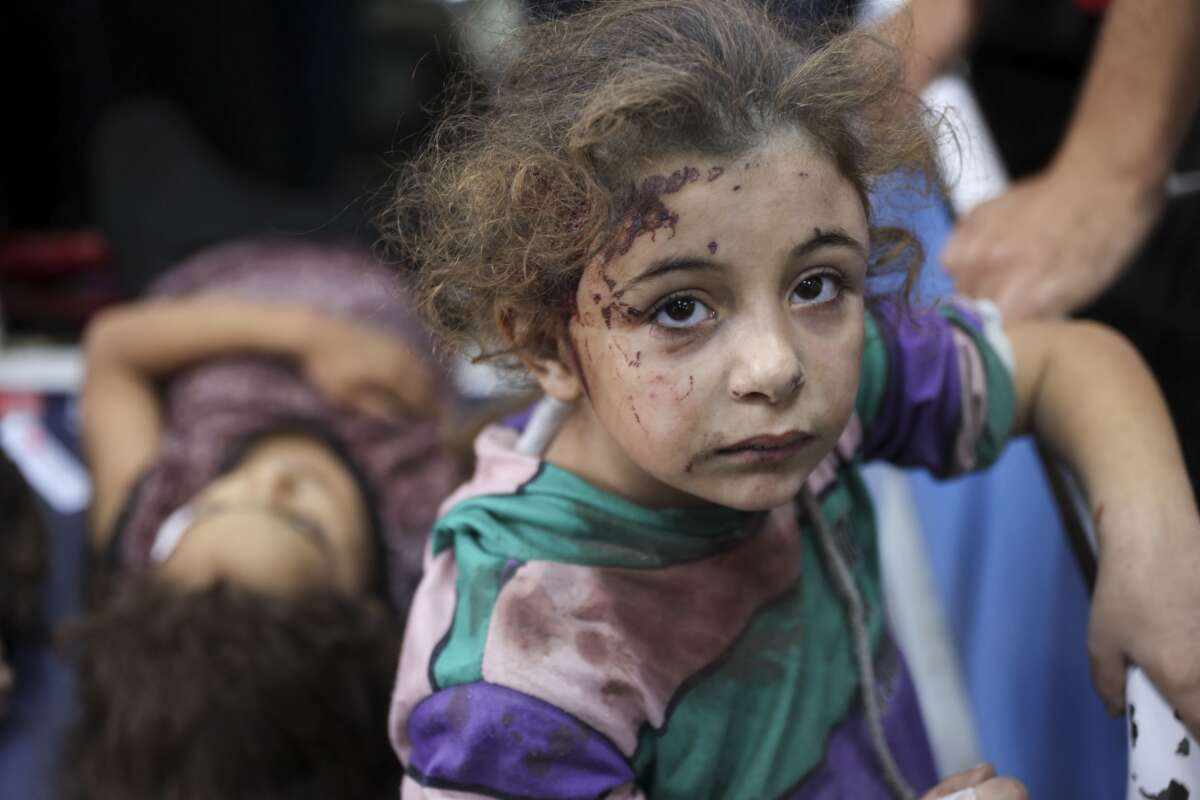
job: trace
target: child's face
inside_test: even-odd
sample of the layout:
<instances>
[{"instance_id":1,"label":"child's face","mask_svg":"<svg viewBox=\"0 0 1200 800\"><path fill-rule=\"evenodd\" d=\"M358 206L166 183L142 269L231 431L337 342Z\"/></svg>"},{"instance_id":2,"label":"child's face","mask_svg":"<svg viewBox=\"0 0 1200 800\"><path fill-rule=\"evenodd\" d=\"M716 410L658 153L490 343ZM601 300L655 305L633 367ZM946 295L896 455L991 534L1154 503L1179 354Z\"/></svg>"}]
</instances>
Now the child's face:
<instances>
[{"instance_id":1,"label":"child's face","mask_svg":"<svg viewBox=\"0 0 1200 800\"><path fill-rule=\"evenodd\" d=\"M849 418L855 400L863 337L863 297L868 239L866 214L855 190L803 135L788 132L772 135L765 144L736 159L676 155L646 166L634 226L586 270L577 292L578 313L569 326L574 376L581 373L579 406L546 456L600 485L647 505L677 505L706 501L746 510L769 509L796 495L810 471L831 450Z\"/></svg>"}]
</instances>

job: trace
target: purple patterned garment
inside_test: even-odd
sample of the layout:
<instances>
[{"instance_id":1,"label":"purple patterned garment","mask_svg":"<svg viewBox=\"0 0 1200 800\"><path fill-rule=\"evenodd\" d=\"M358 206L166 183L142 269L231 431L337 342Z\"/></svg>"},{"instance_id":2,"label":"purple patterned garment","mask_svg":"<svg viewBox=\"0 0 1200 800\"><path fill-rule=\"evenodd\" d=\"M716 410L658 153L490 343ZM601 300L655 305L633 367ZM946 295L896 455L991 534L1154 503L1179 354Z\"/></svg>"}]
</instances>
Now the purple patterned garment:
<instances>
[{"instance_id":1,"label":"purple patterned garment","mask_svg":"<svg viewBox=\"0 0 1200 800\"><path fill-rule=\"evenodd\" d=\"M456 469L440 448L433 423L412 418L393 425L331 405L288 363L255 356L211 360L176 374L165 387L165 431L160 453L129 502L116 546L122 568L145 568L156 531L165 518L210 482L244 440L264 432L301 423L324 431L337 440L365 478L377 502L389 561L388 577L393 601L403 609L420 575L423 545L439 503L456 483ZM216 246L188 259L157 282L149 292L156 296L223 295L264 302L304 304L336 316L376 326L410 343L419 352L430 352L428 342L394 275L363 251L287 240L252 240Z\"/></svg>"},{"instance_id":2,"label":"purple patterned garment","mask_svg":"<svg viewBox=\"0 0 1200 800\"><path fill-rule=\"evenodd\" d=\"M631 783L635 774L615 744L583 722L547 702L505 686L481 681L452 687L429 696L414 709L409 724L414 746L408 771L426 785L471 786L486 787L516 797L552 797L564 800L589 800Z\"/></svg>"},{"instance_id":3,"label":"purple patterned garment","mask_svg":"<svg viewBox=\"0 0 1200 800\"><path fill-rule=\"evenodd\" d=\"M881 777L862 705L860 700L846 719L828 734L823 762L794 790L787 794L787 800L890 800L893 796ZM876 667L884 674L877 675L877 691L881 700L883 733L889 749L901 772L917 792L925 792L937 782L937 774L930 745L924 733L924 726L914 684L902 656L891 642L886 641Z\"/></svg>"},{"instance_id":4,"label":"purple patterned garment","mask_svg":"<svg viewBox=\"0 0 1200 800\"><path fill-rule=\"evenodd\" d=\"M883 302L874 309L876 321L885 334L880 338L888 352L887 363L898 370L889 376L886 392L874 424L863 444L864 460L880 459L901 466L924 466L937 476L953 473L953 450L946 444L954 441L961 417L958 352L952 329L935 310L910 315L891 302Z\"/></svg>"}]
</instances>

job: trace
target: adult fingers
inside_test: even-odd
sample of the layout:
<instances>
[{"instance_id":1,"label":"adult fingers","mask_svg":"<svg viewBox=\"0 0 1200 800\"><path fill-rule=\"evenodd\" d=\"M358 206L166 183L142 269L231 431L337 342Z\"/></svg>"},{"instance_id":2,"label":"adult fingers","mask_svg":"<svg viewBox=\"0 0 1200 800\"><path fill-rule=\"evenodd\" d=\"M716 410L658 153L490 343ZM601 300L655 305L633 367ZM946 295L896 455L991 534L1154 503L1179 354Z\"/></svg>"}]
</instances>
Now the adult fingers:
<instances>
[{"instance_id":1,"label":"adult fingers","mask_svg":"<svg viewBox=\"0 0 1200 800\"><path fill-rule=\"evenodd\" d=\"M989 780L974 789L975 795L975 800L1028 800L1028 794L1023 784L1013 778L1002 777Z\"/></svg>"},{"instance_id":2,"label":"adult fingers","mask_svg":"<svg viewBox=\"0 0 1200 800\"><path fill-rule=\"evenodd\" d=\"M995 771L991 763L982 763L970 769L954 774L937 785L921 800L932 800L951 797L967 789L974 787L995 776Z\"/></svg>"},{"instance_id":3,"label":"adult fingers","mask_svg":"<svg viewBox=\"0 0 1200 800\"><path fill-rule=\"evenodd\" d=\"M955 281L957 290L965 294L980 295L990 276L986 264L981 263L979 238L973 228L961 226L954 230L941 254L942 264Z\"/></svg>"}]
</instances>

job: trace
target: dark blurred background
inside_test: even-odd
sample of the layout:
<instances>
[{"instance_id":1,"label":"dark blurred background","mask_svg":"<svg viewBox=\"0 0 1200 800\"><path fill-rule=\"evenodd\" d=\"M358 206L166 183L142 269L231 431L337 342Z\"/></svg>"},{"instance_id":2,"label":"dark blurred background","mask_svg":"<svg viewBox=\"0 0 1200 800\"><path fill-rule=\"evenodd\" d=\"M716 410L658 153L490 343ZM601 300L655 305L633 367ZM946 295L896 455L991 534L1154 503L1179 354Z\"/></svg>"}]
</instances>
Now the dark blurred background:
<instances>
[{"instance_id":1,"label":"dark blurred background","mask_svg":"<svg viewBox=\"0 0 1200 800\"><path fill-rule=\"evenodd\" d=\"M0 13L0 70L5 123L0 126L0 296L10 326L69 332L92 307L116 294L135 294L157 270L211 240L264 231L373 240L369 219L390 164L419 146L447 76L458 62L462 24L487 3L428 0L180 0L167 3L91 0L8 0ZM49 285L61 295L57 305L38 293Z\"/></svg>"}]
</instances>

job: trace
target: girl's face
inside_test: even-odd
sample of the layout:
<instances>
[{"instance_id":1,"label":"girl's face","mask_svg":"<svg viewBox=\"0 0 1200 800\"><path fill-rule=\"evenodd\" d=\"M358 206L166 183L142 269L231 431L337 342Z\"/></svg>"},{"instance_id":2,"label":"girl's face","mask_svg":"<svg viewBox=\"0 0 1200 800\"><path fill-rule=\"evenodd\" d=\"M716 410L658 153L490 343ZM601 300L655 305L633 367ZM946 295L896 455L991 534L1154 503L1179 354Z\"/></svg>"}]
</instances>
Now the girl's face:
<instances>
[{"instance_id":1,"label":"girl's face","mask_svg":"<svg viewBox=\"0 0 1200 800\"><path fill-rule=\"evenodd\" d=\"M351 592L365 592L370 576L369 528L361 497L352 477L323 444L305 437L272 437L254 447L235 469L214 480L192 501L195 518L172 555L160 565L163 576L186 586L203 586L218 578L267 592L288 595L316 586L332 586Z\"/></svg>"},{"instance_id":2,"label":"girl's face","mask_svg":"<svg viewBox=\"0 0 1200 800\"><path fill-rule=\"evenodd\" d=\"M854 407L863 339L863 303L868 241L866 214L854 188L802 133L782 132L736 160L677 155L647 165L625 233L586 269L577 292L577 314L569 325L570 362L557 372L541 370L542 385L564 400L578 394L576 406L546 458L638 503L661 506L709 502L746 510L768 510L795 496L808 474L833 447Z\"/></svg>"}]
</instances>

